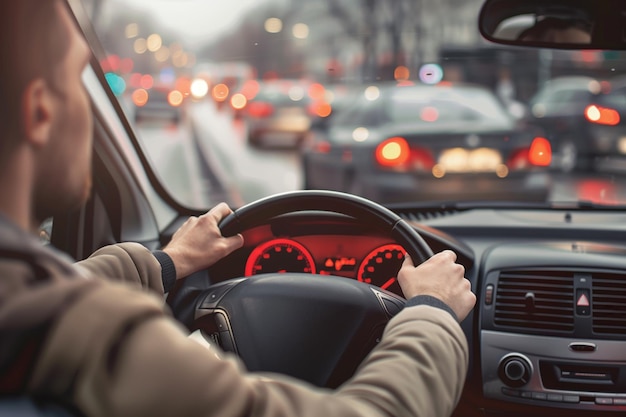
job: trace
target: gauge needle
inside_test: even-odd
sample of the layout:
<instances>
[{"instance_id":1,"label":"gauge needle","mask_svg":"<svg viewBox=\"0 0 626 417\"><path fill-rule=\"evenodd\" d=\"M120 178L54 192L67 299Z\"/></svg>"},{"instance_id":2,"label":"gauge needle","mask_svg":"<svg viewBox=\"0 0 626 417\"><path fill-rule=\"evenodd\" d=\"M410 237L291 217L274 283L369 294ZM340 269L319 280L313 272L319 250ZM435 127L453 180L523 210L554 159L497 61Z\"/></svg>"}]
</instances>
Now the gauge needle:
<instances>
[{"instance_id":1,"label":"gauge needle","mask_svg":"<svg viewBox=\"0 0 626 417\"><path fill-rule=\"evenodd\" d=\"M386 289L390 287L396 280L396 279L397 278L393 277L390 279L381 286L382 289Z\"/></svg>"}]
</instances>

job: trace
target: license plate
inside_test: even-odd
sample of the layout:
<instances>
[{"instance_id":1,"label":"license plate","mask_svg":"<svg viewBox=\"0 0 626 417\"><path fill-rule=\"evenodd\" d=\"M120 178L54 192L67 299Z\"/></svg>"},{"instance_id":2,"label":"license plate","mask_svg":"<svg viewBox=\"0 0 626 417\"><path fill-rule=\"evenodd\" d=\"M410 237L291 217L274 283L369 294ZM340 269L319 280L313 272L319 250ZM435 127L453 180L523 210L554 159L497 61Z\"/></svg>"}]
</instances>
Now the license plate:
<instances>
[{"instance_id":1,"label":"license plate","mask_svg":"<svg viewBox=\"0 0 626 417\"><path fill-rule=\"evenodd\" d=\"M491 172L495 172L502 163L502 157L500 152L494 149L488 148L467 149L461 148L453 148L442 151L438 160L438 164L448 173L468 173Z\"/></svg>"}]
</instances>

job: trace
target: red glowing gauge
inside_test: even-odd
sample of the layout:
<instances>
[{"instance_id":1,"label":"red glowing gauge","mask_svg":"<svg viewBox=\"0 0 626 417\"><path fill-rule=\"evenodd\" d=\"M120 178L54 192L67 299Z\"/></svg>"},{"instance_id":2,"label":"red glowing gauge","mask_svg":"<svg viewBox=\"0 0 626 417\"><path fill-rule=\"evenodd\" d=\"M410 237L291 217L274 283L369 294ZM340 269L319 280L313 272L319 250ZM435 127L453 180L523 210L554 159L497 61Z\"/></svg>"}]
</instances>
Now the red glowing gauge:
<instances>
[{"instance_id":1,"label":"red glowing gauge","mask_svg":"<svg viewBox=\"0 0 626 417\"><path fill-rule=\"evenodd\" d=\"M251 276L264 273L276 273L299 272L314 274L316 273L315 264L311 253L303 246L299 243L290 239L275 239L257 246L252 252L247 260L245 270L245 276Z\"/></svg>"},{"instance_id":2,"label":"red glowing gauge","mask_svg":"<svg viewBox=\"0 0 626 417\"><path fill-rule=\"evenodd\" d=\"M359 281L374 285L402 296L402 292L397 280L397 275L403 262L404 258L406 252L402 246L395 244L387 244L379 247L370 252L364 259L360 265L357 277Z\"/></svg>"}]
</instances>

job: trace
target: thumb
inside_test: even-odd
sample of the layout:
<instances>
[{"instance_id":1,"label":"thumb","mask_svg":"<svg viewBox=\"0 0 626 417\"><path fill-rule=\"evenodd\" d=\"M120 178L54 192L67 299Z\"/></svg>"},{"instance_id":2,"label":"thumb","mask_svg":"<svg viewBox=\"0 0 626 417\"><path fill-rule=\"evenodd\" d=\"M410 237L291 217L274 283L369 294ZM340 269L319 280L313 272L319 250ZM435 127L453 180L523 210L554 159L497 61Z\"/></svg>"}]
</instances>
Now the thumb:
<instances>
[{"instance_id":1,"label":"thumb","mask_svg":"<svg viewBox=\"0 0 626 417\"><path fill-rule=\"evenodd\" d=\"M225 238L226 243L229 253L233 251L242 247L244 243L244 239L242 235L238 234L236 235Z\"/></svg>"},{"instance_id":2,"label":"thumb","mask_svg":"<svg viewBox=\"0 0 626 417\"><path fill-rule=\"evenodd\" d=\"M408 253L405 253L405 257L403 262L402 267L415 267L414 263L411 257Z\"/></svg>"}]
</instances>

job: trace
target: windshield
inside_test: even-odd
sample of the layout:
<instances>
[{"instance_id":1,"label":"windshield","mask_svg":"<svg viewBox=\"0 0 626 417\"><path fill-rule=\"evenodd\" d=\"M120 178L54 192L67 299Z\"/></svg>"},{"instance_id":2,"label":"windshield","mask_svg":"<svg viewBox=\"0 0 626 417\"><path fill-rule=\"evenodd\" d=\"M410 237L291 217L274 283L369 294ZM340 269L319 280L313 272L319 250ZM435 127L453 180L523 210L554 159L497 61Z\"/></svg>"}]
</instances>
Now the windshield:
<instances>
[{"instance_id":1,"label":"windshield","mask_svg":"<svg viewBox=\"0 0 626 417\"><path fill-rule=\"evenodd\" d=\"M492 44L481 38L476 20L482 1L346 0L231 0L225 3L205 0L83 0L105 52L98 59L109 84L160 181L171 196L187 207L201 209L216 203L215 196L232 195L236 206L276 193L301 189L331 189L357 194L384 204L445 201L564 202L582 201L613 205L626 202L626 103L623 53L612 51L573 51L509 47Z\"/></svg>"}]
</instances>

